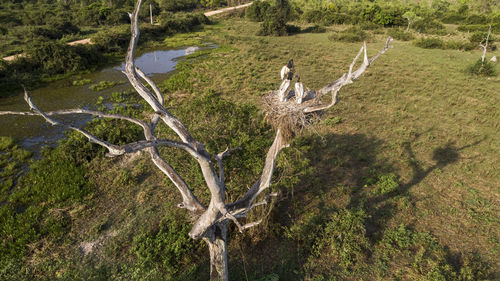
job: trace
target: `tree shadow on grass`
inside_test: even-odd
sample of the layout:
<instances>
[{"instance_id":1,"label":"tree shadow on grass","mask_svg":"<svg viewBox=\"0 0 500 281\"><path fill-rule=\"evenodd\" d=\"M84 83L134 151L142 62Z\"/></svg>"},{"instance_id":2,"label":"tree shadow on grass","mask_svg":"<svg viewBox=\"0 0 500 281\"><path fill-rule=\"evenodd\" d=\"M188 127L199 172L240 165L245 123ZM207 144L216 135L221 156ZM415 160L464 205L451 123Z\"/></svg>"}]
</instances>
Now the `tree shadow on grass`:
<instances>
[{"instance_id":1,"label":"tree shadow on grass","mask_svg":"<svg viewBox=\"0 0 500 281\"><path fill-rule=\"evenodd\" d=\"M342 135L334 134L323 136L316 135L301 137L295 140L291 148L284 152L284 160L291 168L287 171L287 167L280 167L282 175L277 175L283 179L276 186L281 190L280 201L274 208L270 216L267 228L262 230L267 237L256 242L246 242L252 240L244 234L239 241L245 255L245 261L230 254L233 258L230 262L231 277L235 280L245 280L243 264L245 264L247 272L251 272L248 280L254 280L273 273L278 274L280 280L304 280L303 269L314 243L323 226L339 208L343 208L349 200L352 192L362 185L363 179L370 175L371 171L378 168L382 165L389 169L391 165L386 161L377 161L377 156L382 144L380 140L361 134ZM299 179L298 183L286 184L287 176L282 174L298 175ZM304 163L296 163L305 160L308 164L303 168Z\"/></svg>"},{"instance_id":2,"label":"tree shadow on grass","mask_svg":"<svg viewBox=\"0 0 500 281\"><path fill-rule=\"evenodd\" d=\"M249 279L276 274L283 280L302 280L307 277L305 267L309 266L309 257L316 255L314 247L324 231L325 226L342 210L354 213L358 210L363 210L367 215L365 222L366 236L373 247L380 240L390 220L398 211L402 202L406 204L412 202L410 190L424 180L431 172L456 162L460 159L460 150L476 145L481 141L458 148L452 143L447 143L433 150L434 164L426 168L417 160L412 145L421 134L416 136L414 140L403 144L405 158L409 159L413 174L410 180L398 184L396 188L382 194L375 192L374 183L367 185L368 180L389 174L397 174L393 161L382 155L383 141L361 134L344 135L330 134L324 136L308 136L297 139L289 150L285 152L286 159L291 162L295 159L307 159L310 170L302 175L298 184L280 187L282 191L282 199L273 210L267 231L274 233L255 243L246 243L243 236L241 240L243 252L249 253L244 260L233 256L231 268L231 275L244 279L248 277L242 274L244 264L247 271L252 273ZM366 248L368 260L370 250ZM303 172L294 170L292 174ZM332 262L324 262L330 267ZM341 266L333 270L342 270Z\"/></svg>"}]
</instances>

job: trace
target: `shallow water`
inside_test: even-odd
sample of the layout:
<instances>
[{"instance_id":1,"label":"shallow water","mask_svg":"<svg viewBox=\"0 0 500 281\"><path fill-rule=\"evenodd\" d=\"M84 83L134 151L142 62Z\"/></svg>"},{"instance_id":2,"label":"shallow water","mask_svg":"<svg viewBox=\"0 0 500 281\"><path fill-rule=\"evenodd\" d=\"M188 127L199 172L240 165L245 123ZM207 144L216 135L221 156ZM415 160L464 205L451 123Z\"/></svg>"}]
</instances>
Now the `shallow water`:
<instances>
[{"instance_id":1,"label":"shallow water","mask_svg":"<svg viewBox=\"0 0 500 281\"><path fill-rule=\"evenodd\" d=\"M92 83L81 86L73 86L74 77L53 82L30 92L32 99L42 111L76 108L93 108L99 96L109 96L114 92L132 88L131 87L122 71L125 64L121 63L87 74L80 75L78 79L91 79ZM31 150L38 151L42 145L53 145L64 135L61 126L50 126L42 117L34 116L0 116L0 136L9 136L14 138L23 146ZM199 47L187 47L182 49L168 50L158 50L145 52L136 56L136 65L140 68L157 83L165 80L174 69L179 59L196 51ZM0 111L28 111L29 107L23 99L23 92L5 98L0 98ZM104 80L127 82L98 92L89 90L89 86ZM82 126L92 118L86 115L75 116L57 117L58 120L64 120L78 126ZM210 48L215 46L206 46Z\"/></svg>"}]
</instances>

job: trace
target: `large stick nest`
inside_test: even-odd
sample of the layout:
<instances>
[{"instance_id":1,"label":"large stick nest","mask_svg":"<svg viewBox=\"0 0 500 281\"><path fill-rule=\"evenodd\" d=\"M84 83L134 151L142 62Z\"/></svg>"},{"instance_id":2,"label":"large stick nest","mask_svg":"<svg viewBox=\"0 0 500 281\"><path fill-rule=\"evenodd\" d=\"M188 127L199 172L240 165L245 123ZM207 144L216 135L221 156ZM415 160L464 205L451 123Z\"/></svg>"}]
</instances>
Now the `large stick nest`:
<instances>
[{"instance_id":1,"label":"large stick nest","mask_svg":"<svg viewBox=\"0 0 500 281\"><path fill-rule=\"evenodd\" d=\"M303 111L307 108L318 104L318 99L315 95L315 91L309 91L304 99L303 103L299 104L296 102L292 92L292 97L284 102L280 102L278 91L272 91L263 98L263 107L266 120L273 128L281 130L282 137L288 142L310 125L317 119L318 115L317 113L306 113Z\"/></svg>"}]
</instances>

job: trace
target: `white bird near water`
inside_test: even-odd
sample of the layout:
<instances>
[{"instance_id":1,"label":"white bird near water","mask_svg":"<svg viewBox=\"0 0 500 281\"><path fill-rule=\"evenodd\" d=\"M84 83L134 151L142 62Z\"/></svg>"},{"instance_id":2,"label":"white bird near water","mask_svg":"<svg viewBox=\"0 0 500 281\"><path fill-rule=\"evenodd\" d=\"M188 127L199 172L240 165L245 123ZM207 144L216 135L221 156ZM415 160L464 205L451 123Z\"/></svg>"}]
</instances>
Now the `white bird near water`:
<instances>
[{"instance_id":1,"label":"white bird near water","mask_svg":"<svg viewBox=\"0 0 500 281\"><path fill-rule=\"evenodd\" d=\"M288 72L286 77L283 81L279 89L279 96L280 102L284 102L286 97L287 91L291 83L291 81L293 77L293 72Z\"/></svg>"},{"instance_id":2,"label":"white bird near water","mask_svg":"<svg viewBox=\"0 0 500 281\"><path fill-rule=\"evenodd\" d=\"M300 82L300 76L298 75L296 75L297 81L295 84L295 92L296 102L299 104L301 104L303 100L304 96L304 88L302 82Z\"/></svg>"},{"instance_id":3,"label":"white bird near water","mask_svg":"<svg viewBox=\"0 0 500 281\"><path fill-rule=\"evenodd\" d=\"M283 66L280 73L282 81L285 78L294 66L293 63L293 59L290 59L287 65Z\"/></svg>"}]
</instances>

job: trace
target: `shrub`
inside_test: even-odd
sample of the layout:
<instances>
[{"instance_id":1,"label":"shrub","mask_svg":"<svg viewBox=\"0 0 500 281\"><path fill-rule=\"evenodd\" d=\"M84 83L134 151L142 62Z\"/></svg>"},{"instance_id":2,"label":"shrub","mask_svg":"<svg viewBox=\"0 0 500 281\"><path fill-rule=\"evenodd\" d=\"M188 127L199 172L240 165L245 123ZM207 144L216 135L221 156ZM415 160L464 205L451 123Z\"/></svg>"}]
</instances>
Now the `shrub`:
<instances>
[{"instance_id":1,"label":"shrub","mask_svg":"<svg viewBox=\"0 0 500 281\"><path fill-rule=\"evenodd\" d=\"M165 10L174 12L178 11L191 10L197 8L199 1L193 0L160 0L159 3L160 7Z\"/></svg>"},{"instance_id":2,"label":"shrub","mask_svg":"<svg viewBox=\"0 0 500 281\"><path fill-rule=\"evenodd\" d=\"M412 28L418 32L423 33L429 33L436 30L444 30L445 28L443 25L434 19L425 18L425 19L418 20L413 23L411 27Z\"/></svg>"},{"instance_id":3,"label":"shrub","mask_svg":"<svg viewBox=\"0 0 500 281\"><path fill-rule=\"evenodd\" d=\"M269 2L256 0L258 1L254 1L254 3L245 10L245 16L252 21L259 22L263 22L270 8L270 6Z\"/></svg>"},{"instance_id":4,"label":"shrub","mask_svg":"<svg viewBox=\"0 0 500 281\"><path fill-rule=\"evenodd\" d=\"M368 216L362 209L348 210L350 209L342 209L332 215L331 221L326 224L324 228L324 232L321 239L319 239L314 247L314 252L319 256L322 252L326 252L326 257L334 259L346 270L349 269L368 255L370 244L366 236L365 221Z\"/></svg>"},{"instance_id":5,"label":"shrub","mask_svg":"<svg viewBox=\"0 0 500 281\"><path fill-rule=\"evenodd\" d=\"M441 18L441 20L443 23L450 24L457 24L462 23L465 19L466 17L463 15L459 13L451 11L446 12Z\"/></svg>"},{"instance_id":6,"label":"shrub","mask_svg":"<svg viewBox=\"0 0 500 281\"><path fill-rule=\"evenodd\" d=\"M371 22L364 22L360 24L360 28L363 30L375 30L380 28L381 26L381 25Z\"/></svg>"},{"instance_id":7,"label":"shrub","mask_svg":"<svg viewBox=\"0 0 500 281\"><path fill-rule=\"evenodd\" d=\"M457 29L458 31L467 32L472 32L483 31L487 32L489 28L489 26L487 25L475 24L473 25L460 25Z\"/></svg>"},{"instance_id":8,"label":"shrub","mask_svg":"<svg viewBox=\"0 0 500 281\"><path fill-rule=\"evenodd\" d=\"M486 40L488 32L474 32L470 37L469 39L471 43L475 43L477 45L480 43L484 43ZM491 35L490 34L488 42L491 43L495 41L495 38Z\"/></svg>"},{"instance_id":9,"label":"shrub","mask_svg":"<svg viewBox=\"0 0 500 281\"><path fill-rule=\"evenodd\" d=\"M129 27L124 25L125 26L120 26L109 28L103 31L101 31L92 36L91 40L98 49L99 51L104 52L113 52L120 51L124 51L129 42L130 36L130 32Z\"/></svg>"},{"instance_id":10,"label":"shrub","mask_svg":"<svg viewBox=\"0 0 500 281\"><path fill-rule=\"evenodd\" d=\"M180 270L181 266L186 260L189 253L193 251L197 244L190 239L188 233L191 226L183 219L179 219L170 213L163 218L158 226L153 226L152 229L145 231L134 237L130 252L137 257L136 267L151 279L152 278L167 274L175 274ZM151 276L151 274L159 274L159 276Z\"/></svg>"},{"instance_id":11,"label":"shrub","mask_svg":"<svg viewBox=\"0 0 500 281\"><path fill-rule=\"evenodd\" d=\"M485 24L489 21L488 20L487 16L480 14L472 14L468 16L465 21L466 24Z\"/></svg>"},{"instance_id":12,"label":"shrub","mask_svg":"<svg viewBox=\"0 0 500 281\"><path fill-rule=\"evenodd\" d=\"M170 13L162 13L160 17L160 23L161 29L158 31L165 32L171 34L181 32L188 32L194 30L195 27L202 24L206 24L210 23L209 19L202 13L178 13L174 14Z\"/></svg>"},{"instance_id":13,"label":"shrub","mask_svg":"<svg viewBox=\"0 0 500 281\"><path fill-rule=\"evenodd\" d=\"M313 25L313 26L308 27L301 31L301 32L308 33L324 33L326 32L326 28L322 26L317 25Z\"/></svg>"},{"instance_id":14,"label":"shrub","mask_svg":"<svg viewBox=\"0 0 500 281\"><path fill-rule=\"evenodd\" d=\"M290 12L290 3L286 0L276 0L273 6L269 9L267 15L264 20L258 33L260 35L267 36L271 35L276 36L286 36L288 33L286 24L289 18Z\"/></svg>"},{"instance_id":15,"label":"shrub","mask_svg":"<svg viewBox=\"0 0 500 281\"><path fill-rule=\"evenodd\" d=\"M402 16L404 12L403 11L400 7L401 6L394 6L390 5L392 6L385 6L375 14L375 19L374 17L373 22L380 25L389 26L393 26L397 25L401 26L406 24L406 20Z\"/></svg>"},{"instance_id":16,"label":"shrub","mask_svg":"<svg viewBox=\"0 0 500 281\"><path fill-rule=\"evenodd\" d=\"M88 69L100 63L101 57L99 53L95 51L94 47L82 45L70 46L61 43L48 41L50 42L37 42L29 47L26 53L29 60L37 68L41 69L46 74L50 75L68 73Z\"/></svg>"},{"instance_id":17,"label":"shrub","mask_svg":"<svg viewBox=\"0 0 500 281\"><path fill-rule=\"evenodd\" d=\"M338 34L335 34L329 37L329 39L334 41L353 42L361 42L367 40L369 37L367 33L356 26L347 29L343 31Z\"/></svg>"},{"instance_id":18,"label":"shrub","mask_svg":"<svg viewBox=\"0 0 500 281\"><path fill-rule=\"evenodd\" d=\"M393 28L389 30L388 34L392 37L397 40L404 41L409 41L414 39L414 36L410 33L398 28Z\"/></svg>"},{"instance_id":19,"label":"shrub","mask_svg":"<svg viewBox=\"0 0 500 281\"><path fill-rule=\"evenodd\" d=\"M431 49L444 49L445 47L445 42L439 38L435 37L430 37L432 38L421 38L415 41L415 45L422 48Z\"/></svg>"},{"instance_id":20,"label":"shrub","mask_svg":"<svg viewBox=\"0 0 500 281\"><path fill-rule=\"evenodd\" d=\"M481 60L482 59L479 59L473 64L468 67L467 66L466 72L472 75L485 76L496 76L496 72L495 65L489 61L487 60L484 61L484 65Z\"/></svg>"},{"instance_id":21,"label":"shrub","mask_svg":"<svg viewBox=\"0 0 500 281\"><path fill-rule=\"evenodd\" d=\"M449 41L445 42L445 46L444 44L445 49L451 49L467 51L473 50L477 48L477 45L469 42L457 41L451 40L453 41Z\"/></svg>"},{"instance_id":22,"label":"shrub","mask_svg":"<svg viewBox=\"0 0 500 281\"><path fill-rule=\"evenodd\" d=\"M390 173L391 174L387 174L381 175L376 183L376 187L373 191L374 193L379 194L387 194L396 191L399 186L398 179L397 175Z\"/></svg>"},{"instance_id":23,"label":"shrub","mask_svg":"<svg viewBox=\"0 0 500 281\"><path fill-rule=\"evenodd\" d=\"M351 23L356 21L357 20L353 20L351 16L347 14L343 13L332 12L329 12L325 13L321 21L321 23L326 25L337 24Z\"/></svg>"}]
</instances>

